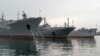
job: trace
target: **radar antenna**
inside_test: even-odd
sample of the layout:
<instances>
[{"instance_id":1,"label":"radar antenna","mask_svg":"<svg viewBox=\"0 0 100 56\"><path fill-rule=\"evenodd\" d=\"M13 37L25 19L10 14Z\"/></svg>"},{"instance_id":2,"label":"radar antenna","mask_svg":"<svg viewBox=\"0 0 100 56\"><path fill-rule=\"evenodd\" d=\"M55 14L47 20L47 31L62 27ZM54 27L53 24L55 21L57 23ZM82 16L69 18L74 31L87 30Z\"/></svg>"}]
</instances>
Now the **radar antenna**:
<instances>
[{"instance_id":1,"label":"radar antenna","mask_svg":"<svg viewBox=\"0 0 100 56\"><path fill-rule=\"evenodd\" d=\"M28 18L27 17L26 13L23 11L23 16L22 14L23 18L24 19Z\"/></svg>"}]
</instances>

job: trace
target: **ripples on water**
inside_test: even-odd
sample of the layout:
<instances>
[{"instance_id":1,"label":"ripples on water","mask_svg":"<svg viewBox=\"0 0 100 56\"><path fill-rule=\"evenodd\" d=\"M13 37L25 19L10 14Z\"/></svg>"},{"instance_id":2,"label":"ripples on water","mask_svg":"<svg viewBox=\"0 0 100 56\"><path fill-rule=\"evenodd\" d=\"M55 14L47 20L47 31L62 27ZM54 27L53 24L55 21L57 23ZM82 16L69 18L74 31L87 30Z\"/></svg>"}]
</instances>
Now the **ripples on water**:
<instances>
[{"instance_id":1,"label":"ripples on water","mask_svg":"<svg viewBox=\"0 0 100 56\"><path fill-rule=\"evenodd\" d=\"M0 56L100 56L100 43L99 45L100 41L100 36L97 36L93 38L71 38L65 39L67 38L63 39L42 39L44 38L38 39L38 37L35 41L23 40L8 39L4 39L0 38Z\"/></svg>"}]
</instances>

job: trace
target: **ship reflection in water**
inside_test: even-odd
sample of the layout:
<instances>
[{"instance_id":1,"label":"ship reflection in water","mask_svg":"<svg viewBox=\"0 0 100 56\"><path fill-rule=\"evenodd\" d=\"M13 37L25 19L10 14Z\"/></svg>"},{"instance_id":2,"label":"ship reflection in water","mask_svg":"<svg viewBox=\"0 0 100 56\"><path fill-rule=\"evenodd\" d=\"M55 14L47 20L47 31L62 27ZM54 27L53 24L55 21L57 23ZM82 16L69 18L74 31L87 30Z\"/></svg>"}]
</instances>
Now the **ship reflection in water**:
<instances>
[{"instance_id":1,"label":"ship reflection in water","mask_svg":"<svg viewBox=\"0 0 100 56\"><path fill-rule=\"evenodd\" d=\"M73 54L71 55L76 56L96 56L97 55L96 52L96 42L94 38L77 38L75 39L76 38L72 39L73 49Z\"/></svg>"},{"instance_id":2,"label":"ship reflection in water","mask_svg":"<svg viewBox=\"0 0 100 56\"><path fill-rule=\"evenodd\" d=\"M36 55L36 46L34 42L35 41L27 41L21 40L7 39L0 39L0 56L19 56L24 55L25 56L32 55Z\"/></svg>"},{"instance_id":3,"label":"ship reflection in water","mask_svg":"<svg viewBox=\"0 0 100 56\"><path fill-rule=\"evenodd\" d=\"M94 38L68 38L68 40L66 39L61 39L57 40L59 39L55 40L55 39L51 41L46 40L43 44L43 42L39 43L40 46L36 48L40 48L39 53L40 56L85 56L83 55L88 56L95 56L96 54L96 42Z\"/></svg>"},{"instance_id":4,"label":"ship reflection in water","mask_svg":"<svg viewBox=\"0 0 100 56\"><path fill-rule=\"evenodd\" d=\"M51 38L45 39L41 38L41 39L38 38L34 41L21 40L9 39L0 39L0 56L98 56L100 55L97 49L98 49L100 50L99 46L100 48L99 42L100 38L98 37L99 38L95 37L97 38L70 38L66 39L68 38L64 39L49 39Z\"/></svg>"}]
</instances>

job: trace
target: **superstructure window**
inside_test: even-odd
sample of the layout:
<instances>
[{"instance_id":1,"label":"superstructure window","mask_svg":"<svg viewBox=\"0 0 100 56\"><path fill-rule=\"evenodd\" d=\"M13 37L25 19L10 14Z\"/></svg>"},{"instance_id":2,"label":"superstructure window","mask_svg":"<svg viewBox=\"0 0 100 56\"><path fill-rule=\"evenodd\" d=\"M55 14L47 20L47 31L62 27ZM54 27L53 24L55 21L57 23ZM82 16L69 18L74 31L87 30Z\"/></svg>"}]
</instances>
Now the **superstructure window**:
<instances>
[{"instance_id":1,"label":"superstructure window","mask_svg":"<svg viewBox=\"0 0 100 56\"><path fill-rule=\"evenodd\" d=\"M52 35L55 36L56 36L56 34L53 30Z\"/></svg>"},{"instance_id":2,"label":"superstructure window","mask_svg":"<svg viewBox=\"0 0 100 56\"><path fill-rule=\"evenodd\" d=\"M26 25L27 29L28 30L32 29L31 28L29 24Z\"/></svg>"}]
</instances>

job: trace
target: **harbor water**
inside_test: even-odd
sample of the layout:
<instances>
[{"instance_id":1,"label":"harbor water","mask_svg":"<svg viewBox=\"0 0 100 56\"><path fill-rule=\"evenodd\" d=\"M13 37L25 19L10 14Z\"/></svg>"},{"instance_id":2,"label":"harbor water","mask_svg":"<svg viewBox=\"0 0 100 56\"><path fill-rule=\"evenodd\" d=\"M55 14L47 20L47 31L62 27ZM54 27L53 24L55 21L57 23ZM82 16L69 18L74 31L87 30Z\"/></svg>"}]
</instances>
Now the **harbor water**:
<instances>
[{"instance_id":1,"label":"harbor water","mask_svg":"<svg viewBox=\"0 0 100 56\"><path fill-rule=\"evenodd\" d=\"M9 39L7 38L3 39L5 38L0 38L0 56L100 56L100 36L96 36L93 38L80 38L82 37L78 38L70 38L60 39L62 38L58 39L55 39L51 38L53 39L47 38L49 39L42 38L40 39L36 38L36 39L32 41L33 40L29 41L31 40L23 40Z\"/></svg>"}]
</instances>

